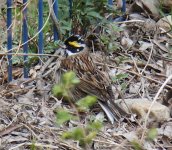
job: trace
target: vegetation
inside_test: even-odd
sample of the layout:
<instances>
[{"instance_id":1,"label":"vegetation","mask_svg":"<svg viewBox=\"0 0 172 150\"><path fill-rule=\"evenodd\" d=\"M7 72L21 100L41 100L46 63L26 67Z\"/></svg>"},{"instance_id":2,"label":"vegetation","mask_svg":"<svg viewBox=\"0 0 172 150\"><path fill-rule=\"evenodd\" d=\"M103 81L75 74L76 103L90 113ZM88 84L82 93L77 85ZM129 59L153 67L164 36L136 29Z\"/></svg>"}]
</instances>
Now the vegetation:
<instances>
[{"instance_id":1,"label":"vegetation","mask_svg":"<svg viewBox=\"0 0 172 150\"><path fill-rule=\"evenodd\" d=\"M64 0L59 0L59 5L58 21L60 25L60 33L62 36L62 41L59 41L53 42L53 21L47 21L47 19L51 20L52 19L47 17L49 17L49 6L47 1L44 1L44 23L46 23L43 28L44 36L44 53L52 53L55 49L59 47L58 45L62 43L63 40L67 37L72 33L86 35L88 36L94 32L96 28L101 28L101 30L98 34L101 42L110 50L113 50L117 48L113 41L117 38L110 33L115 32L120 30L110 23L105 17L105 13L118 13L113 7L113 9L107 5L107 1L103 0L99 2L96 0L73 0L71 13L69 6L69 0L63 1ZM29 40L36 35L38 31L38 22L37 1L30 0L28 4L28 11L27 16L28 30ZM13 10L14 21L15 23L13 30L14 35L13 38L13 45L16 46L20 45L22 42L22 16L23 18L22 11L23 7L16 5ZM35 36L29 43L29 53L38 53L38 40ZM13 64L23 64L23 57L19 56L13 56ZM34 56L29 56L29 65L36 64L34 63L38 61L38 57ZM17 49L18 53L23 50ZM110 26L113 28L109 29L109 27Z\"/></svg>"},{"instance_id":2,"label":"vegetation","mask_svg":"<svg viewBox=\"0 0 172 150\"><path fill-rule=\"evenodd\" d=\"M93 138L95 138L99 130L101 129L102 125L102 120L93 120L95 121L89 120L87 124L84 124L80 123L75 127L74 128L69 130L70 131L63 132L62 137L64 139L71 139L79 141L79 144L83 147L88 148L90 143L92 142ZM83 112L87 113L89 112L89 108L96 102L96 97L92 96L86 96L86 97L81 99L74 103L69 100L71 99L68 99L71 104L74 108L76 112L77 115L73 115L71 114L66 110L62 108L59 110L57 110L57 123L59 126L69 121L74 120L80 120L80 117L79 112L81 111L85 111ZM57 96L61 95L61 96L70 98L69 96L70 90L72 90L75 86L75 85L79 83L79 79L76 76L74 72L67 72L62 76L61 83L56 85L55 84L52 90L53 94L53 95Z\"/></svg>"},{"instance_id":3,"label":"vegetation","mask_svg":"<svg viewBox=\"0 0 172 150\"><path fill-rule=\"evenodd\" d=\"M157 19L157 14L152 14L153 10L151 6L145 4L146 1L127 1L129 12L133 10L138 16L142 15L143 20L136 22L138 18L134 19L128 17L129 21L116 23L113 22L113 16L122 15L120 11L116 7L108 6L106 0L73 0L71 11L68 0L58 0L59 4L58 22L60 27L60 33L62 38L55 42L53 39L53 22L50 16L50 12L48 0L44 0L44 26L43 30L44 36L44 51L47 55L43 59L43 65L37 65L40 59L36 55L38 51L38 41L37 37L38 29L38 17L37 4L38 0L28 0L28 10L27 21L28 27L29 43L29 54L36 54L33 56L29 55L30 78L23 81L23 54L20 56L16 54L22 53L22 24L23 16L22 14L23 6L20 0L15 0L12 10L13 16L13 47L15 47L13 58L13 72L14 82L7 83L8 65L8 60L3 53L6 53L6 7L2 8L0 1L0 33L0 74L0 101L1 105L0 114L0 134L1 140L0 149L30 149L34 150L41 149L93 149L129 149L140 150L148 148L153 149L165 149L171 146L171 119L168 113L172 108L170 100L171 91L170 84L166 85L165 81L167 77L171 78L170 70L172 70L171 63L171 53L172 49L171 38L172 24L166 20L163 24L167 23L165 27L169 26L169 30L161 32L164 26L157 26L156 20L166 16L167 11L169 14L168 18L171 18L172 11L167 10L163 3L157 8L160 13ZM64 74L60 80L59 84L52 86L56 81L58 77L56 74L60 60L55 57L51 57L55 50L62 46L65 39L73 33L82 35L90 45L93 56L100 70L107 70L112 80L113 90L115 97L121 101L137 100L135 105L140 104L138 107L132 108L134 110L130 117L120 119L123 120L112 125L108 122L104 123L104 115L95 108L92 110L93 105L97 102L97 98L89 95L83 98L73 102L71 96L71 92L80 82L75 73L71 71ZM151 99L158 101L163 101L163 105L159 104L153 113L154 102L152 107L148 108ZM162 106L166 111L158 112L159 106ZM148 118L144 118L150 109L150 114ZM143 100L148 99L148 104ZM152 126L152 121L156 123ZM152 20L151 24L148 20ZM122 121L127 120L128 122Z\"/></svg>"}]
</instances>

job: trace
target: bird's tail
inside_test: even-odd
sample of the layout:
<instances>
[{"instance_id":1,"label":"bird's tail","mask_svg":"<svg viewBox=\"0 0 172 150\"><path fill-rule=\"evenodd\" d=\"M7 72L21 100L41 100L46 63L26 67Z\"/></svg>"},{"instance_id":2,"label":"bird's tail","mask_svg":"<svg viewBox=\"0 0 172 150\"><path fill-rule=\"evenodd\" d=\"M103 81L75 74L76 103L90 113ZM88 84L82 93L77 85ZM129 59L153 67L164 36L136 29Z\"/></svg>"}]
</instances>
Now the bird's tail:
<instances>
[{"instance_id":1,"label":"bird's tail","mask_svg":"<svg viewBox=\"0 0 172 150\"><path fill-rule=\"evenodd\" d=\"M124 117L128 115L126 112L115 103L111 101L105 101L108 103L105 103L101 101L98 102L101 107L105 113L112 124L114 124L115 121L117 121L122 117Z\"/></svg>"}]
</instances>

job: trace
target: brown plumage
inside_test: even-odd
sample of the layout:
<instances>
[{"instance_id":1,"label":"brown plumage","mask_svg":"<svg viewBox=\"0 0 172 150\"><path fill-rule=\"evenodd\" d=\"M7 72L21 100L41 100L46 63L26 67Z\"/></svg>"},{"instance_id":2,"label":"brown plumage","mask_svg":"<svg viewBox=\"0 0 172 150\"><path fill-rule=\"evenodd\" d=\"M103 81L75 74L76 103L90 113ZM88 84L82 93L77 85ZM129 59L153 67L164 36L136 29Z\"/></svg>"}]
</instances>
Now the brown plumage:
<instances>
[{"instance_id":1,"label":"brown plumage","mask_svg":"<svg viewBox=\"0 0 172 150\"><path fill-rule=\"evenodd\" d=\"M93 95L97 96L98 100L98 102L102 108L105 112L111 123L114 123L114 120L118 120L120 117L120 115L124 115L126 114L118 105L113 102L114 98L111 87L111 83L108 75L97 68L92 59L89 55L88 49L83 40L78 36L72 36L65 41L66 47L66 52L67 56L61 63L61 68L67 70L67 71L71 70L75 72L77 76L80 80L80 82L76 87L72 94L73 94L73 99L78 99L83 97L87 95ZM76 42L82 46L77 45L76 44L75 46Z\"/></svg>"}]
</instances>

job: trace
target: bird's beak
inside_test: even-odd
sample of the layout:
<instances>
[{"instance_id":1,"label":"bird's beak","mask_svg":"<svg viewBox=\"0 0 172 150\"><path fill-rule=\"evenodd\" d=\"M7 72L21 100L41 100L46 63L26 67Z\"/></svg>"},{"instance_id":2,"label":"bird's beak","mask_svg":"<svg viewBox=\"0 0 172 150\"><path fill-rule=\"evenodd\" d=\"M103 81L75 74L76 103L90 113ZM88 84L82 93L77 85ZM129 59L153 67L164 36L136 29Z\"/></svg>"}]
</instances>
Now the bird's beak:
<instances>
[{"instance_id":1,"label":"bird's beak","mask_svg":"<svg viewBox=\"0 0 172 150\"><path fill-rule=\"evenodd\" d=\"M82 46L76 41L71 41L73 42L68 42L69 44L70 45L77 48L80 48Z\"/></svg>"}]
</instances>

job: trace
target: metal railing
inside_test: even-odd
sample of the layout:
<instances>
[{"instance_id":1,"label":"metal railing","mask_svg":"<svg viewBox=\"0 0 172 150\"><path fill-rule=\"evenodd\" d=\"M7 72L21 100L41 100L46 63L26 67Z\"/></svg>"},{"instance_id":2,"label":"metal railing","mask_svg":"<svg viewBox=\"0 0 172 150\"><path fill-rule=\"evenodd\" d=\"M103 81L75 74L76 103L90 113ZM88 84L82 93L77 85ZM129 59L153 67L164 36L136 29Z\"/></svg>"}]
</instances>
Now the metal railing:
<instances>
[{"instance_id":1,"label":"metal railing","mask_svg":"<svg viewBox=\"0 0 172 150\"><path fill-rule=\"evenodd\" d=\"M8 59L8 81L12 81L12 54L11 54L13 49L12 46L12 7L13 3L11 2L14 0L7 0L7 41ZM28 78L28 74L29 70L27 63L28 63L28 41L28 35L27 18L27 4L28 0L23 0L23 7L24 7L22 11L23 15L22 35L23 49L24 57L23 55L24 61L24 69L23 67L24 78ZM43 42L43 21L43 0L38 0L38 54L43 54L44 43ZM56 17L58 16L58 2L57 0L53 0L53 7ZM58 33L55 27L54 28L54 40L58 40Z\"/></svg>"},{"instance_id":2,"label":"metal railing","mask_svg":"<svg viewBox=\"0 0 172 150\"><path fill-rule=\"evenodd\" d=\"M13 51L12 44L12 10L13 0L7 0L7 44L8 56L7 54L8 62L8 81L12 81L13 77L12 76L12 49ZM28 36L27 17L27 4L28 0L23 0L23 5L24 7L22 11L23 15L23 19L22 34L23 50L24 56L23 54L24 62L24 69L23 67L24 78L28 78L28 74L29 70L27 63L28 63L28 43L30 40L28 42ZM43 51L44 47L43 38L43 24L44 26L43 19L43 0L38 0L38 54L40 54L40 55L44 53ZM58 20L58 0L52 0L53 5L53 9L55 14ZM71 17L72 11L72 0L69 0L69 17ZM56 27L54 27L54 41L58 40L58 33ZM125 0L123 0L123 6L122 11L125 12ZM108 0L108 4L111 5L113 5L113 0Z\"/></svg>"}]
</instances>

